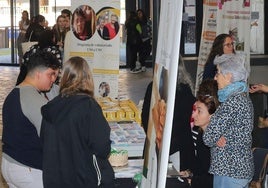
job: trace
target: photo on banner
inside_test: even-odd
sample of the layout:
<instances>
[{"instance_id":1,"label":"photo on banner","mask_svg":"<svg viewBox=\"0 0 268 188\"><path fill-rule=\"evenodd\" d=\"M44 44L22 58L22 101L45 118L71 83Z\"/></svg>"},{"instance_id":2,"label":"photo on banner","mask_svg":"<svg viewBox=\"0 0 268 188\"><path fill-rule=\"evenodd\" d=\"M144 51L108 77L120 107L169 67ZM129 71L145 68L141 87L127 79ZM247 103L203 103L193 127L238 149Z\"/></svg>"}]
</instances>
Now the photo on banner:
<instances>
[{"instance_id":1,"label":"photo on banner","mask_svg":"<svg viewBox=\"0 0 268 188\"><path fill-rule=\"evenodd\" d=\"M69 42L64 55L67 59L74 56L81 56L87 61L91 69L93 76L95 88L95 97L105 97L118 98L118 78L119 74L120 48L120 29L119 25L120 13L120 0L110 1L112 0L95 1L91 0L87 1L83 0L71 1L72 20L71 21L71 31L65 35L70 42Z\"/></svg>"},{"instance_id":2,"label":"photo on banner","mask_svg":"<svg viewBox=\"0 0 268 188\"><path fill-rule=\"evenodd\" d=\"M145 149L144 156L143 176L141 186L145 188L165 187L166 182L169 154L172 127L175 96L177 80L177 74L179 58L180 44L181 30L183 1L165 0L167 1L161 1L161 5L158 38L156 56L156 61L155 63L150 111Z\"/></svg>"}]
</instances>

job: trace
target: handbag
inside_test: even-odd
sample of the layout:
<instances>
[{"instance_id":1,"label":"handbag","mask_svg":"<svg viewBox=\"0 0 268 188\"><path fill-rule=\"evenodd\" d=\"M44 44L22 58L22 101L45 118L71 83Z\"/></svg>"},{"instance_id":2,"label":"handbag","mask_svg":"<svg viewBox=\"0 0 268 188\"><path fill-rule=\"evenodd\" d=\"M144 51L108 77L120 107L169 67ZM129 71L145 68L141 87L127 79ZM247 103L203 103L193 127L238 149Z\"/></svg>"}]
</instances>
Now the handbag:
<instances>
[{"instance_id":1,"label":"handbag","mask_svg":"<svg viewBox=\"0 0 268 188\"><path fill-rule=\"evenodd\" d=\"M262 182L256 181L251 181L249 187L250 188L262 188L261 183Z\"/></svg>"},{"instance_id":2,"label":"handbag","mask_svg":"<svg viewBox=\"0 0 268 188\"><path fill-rule=\"evenodd\" d=\"M38 44L38 42L36 41L31 41L30 42L33 31L31 33L28 41L24 42L21 43L23 56L30 48L30 47L36 44Z\"/></svg>"},{"instance_id":3,"label":"handbag","mask_svg":"<svg viewBox=\"0 0 268 188\"><path fill-rule=\"evenodd\" d=\"M259 148L254 148L253 150L254 166L255 170L253 178L254 179L250 182L249 187L250 188L263 188L266 180L267 169L268 165L268 156L267 149Z\"/></svg>"}]
</instances>

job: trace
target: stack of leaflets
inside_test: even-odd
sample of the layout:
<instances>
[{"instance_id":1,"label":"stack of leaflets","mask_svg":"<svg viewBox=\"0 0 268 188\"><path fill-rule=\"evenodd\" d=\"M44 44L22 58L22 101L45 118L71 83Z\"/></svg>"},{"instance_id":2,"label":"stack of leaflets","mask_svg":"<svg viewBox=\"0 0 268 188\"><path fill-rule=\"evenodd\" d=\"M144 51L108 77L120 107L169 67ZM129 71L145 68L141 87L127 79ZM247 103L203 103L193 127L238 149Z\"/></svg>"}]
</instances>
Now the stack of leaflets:
<instances>
[{"instance_id":1,"label":"stack of leaflets","mask_svg":"<svg viewBox=\"0 0 268 188\"><path fill-rule=\"evenodd\" d=\"M112 142L112 148L114 148L118 150L127 150L128 152L128 156L131 157L141 157L143 153L144 144L146 136L144 131L143 129L138 123L128 121L130 122L109 122L109 124L111 128L111 134L110 138Z\"/></svg>"}]
</instances>

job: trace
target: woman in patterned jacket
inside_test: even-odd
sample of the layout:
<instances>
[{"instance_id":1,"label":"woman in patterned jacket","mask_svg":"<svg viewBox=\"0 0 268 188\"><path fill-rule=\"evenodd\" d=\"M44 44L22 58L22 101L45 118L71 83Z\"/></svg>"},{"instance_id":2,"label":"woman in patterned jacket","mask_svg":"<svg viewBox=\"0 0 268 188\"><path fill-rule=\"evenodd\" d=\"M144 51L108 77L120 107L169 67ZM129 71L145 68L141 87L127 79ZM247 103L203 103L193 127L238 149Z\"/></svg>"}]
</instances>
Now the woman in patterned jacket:
<instances>
[{"instance_id":1,"label":"woman in patterned jacket","mask_svg":"<svg viewBox=\"0 0 268 188\"><path fill-rule=\"evenodd\" d=\"M214 61L218 71L214 78L218 84L218 98L221 104L211 118L210 124L207 127L203 136L204 143L211 148L211 164L209 172L214 175L213 188L246 188L253 176L254 170L253 158L251 149L252 143L252 137L251 135L253 127L253 106L248 94L247 79L249 75L245 67L244 61L244 57L236 54L224 54L221 56L217 56ZM218 147L217 142L220 137L224 137L224 147Z\"/></svg>"}]
</instances>

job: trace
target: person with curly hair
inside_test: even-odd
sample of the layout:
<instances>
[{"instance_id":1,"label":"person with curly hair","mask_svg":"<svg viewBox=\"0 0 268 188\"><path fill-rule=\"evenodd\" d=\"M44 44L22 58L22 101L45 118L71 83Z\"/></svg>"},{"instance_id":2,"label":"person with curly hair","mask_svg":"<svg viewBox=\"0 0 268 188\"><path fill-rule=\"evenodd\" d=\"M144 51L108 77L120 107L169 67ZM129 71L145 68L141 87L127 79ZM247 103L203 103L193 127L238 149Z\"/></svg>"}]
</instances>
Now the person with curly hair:
<instances>
[{"instance_id":1,"label":"person with curly hair","mask_svg":"<svg viewBox=\"0 0 268 188\"><path fill-rule=\"evenodd\" d=\"M45 92L50 90L57 77L58 71L62 64L57 56L61 52L47 48L39 48L38 46L34 46L23 56L23 62L27 70L26 78L10 92L6 98L3 105L3 111L2 115L3 119L3 127L2 140L3 144L2 149L2 163L1 168L3 176L9 186L9 187L30 188L43 188L42 173L42 150L41 141L39 136L40 132L42 117L40 108L49 101L40 92Z\"/></svg>"}]
</instances>

